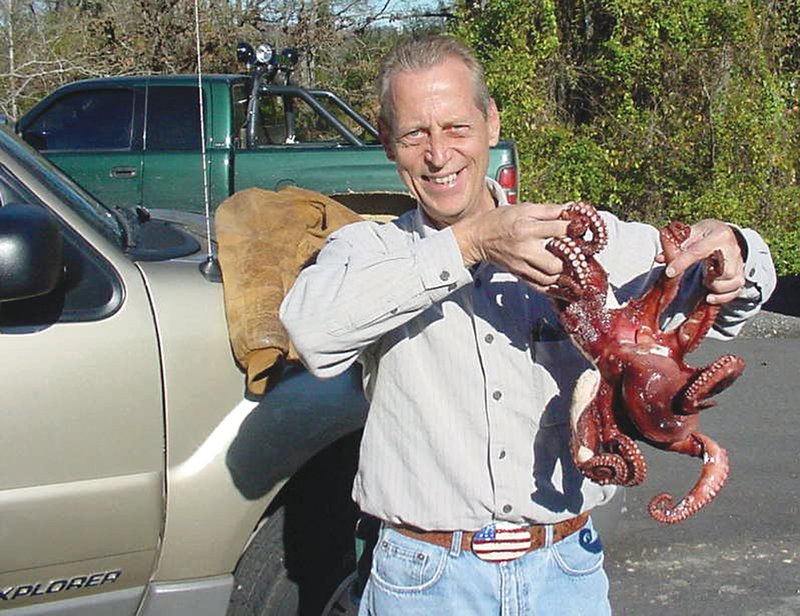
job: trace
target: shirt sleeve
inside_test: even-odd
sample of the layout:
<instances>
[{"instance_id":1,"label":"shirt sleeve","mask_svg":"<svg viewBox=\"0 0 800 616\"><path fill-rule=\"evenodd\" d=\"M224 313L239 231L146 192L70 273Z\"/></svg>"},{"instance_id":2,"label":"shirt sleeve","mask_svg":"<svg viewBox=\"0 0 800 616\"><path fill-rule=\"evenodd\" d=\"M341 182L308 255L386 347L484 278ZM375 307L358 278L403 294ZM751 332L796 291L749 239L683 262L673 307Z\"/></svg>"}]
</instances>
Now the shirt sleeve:
<instances>
[{"instance_id":1,"label":"shirt sleeve","mask_svg":"<svg viewBox=\"0 0 800 616\"><path fill-rule=\"evenodd\" d=\"M315 264L303 270L282 303L279 315L305 365L315 376L330 377L343 372L358 358L360 352L391 330L405 323L454 291L472 281L451 229L445 229L419 239L389 222L384 226L370 221L347 226L333 234L320 252Z\"/></svg>"}]
</instances>

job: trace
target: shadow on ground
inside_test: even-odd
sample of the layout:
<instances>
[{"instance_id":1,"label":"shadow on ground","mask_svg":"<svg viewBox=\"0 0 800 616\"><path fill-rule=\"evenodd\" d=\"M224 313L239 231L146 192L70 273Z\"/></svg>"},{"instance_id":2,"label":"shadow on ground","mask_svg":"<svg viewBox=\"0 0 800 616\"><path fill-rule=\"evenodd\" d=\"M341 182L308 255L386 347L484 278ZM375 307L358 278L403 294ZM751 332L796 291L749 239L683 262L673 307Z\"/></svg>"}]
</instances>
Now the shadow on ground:
<instances>
[{"instance_id":1,"label":"shadow on ground","mask_svg":"<svg viewBox=\"0 0 800 616\"><path fill-rule=\"evenodd\" d=\"M782 276L778 278L778 283L775 291L768 302L764 306L765 310L791 316L800 316L800 276Z\"/></svg>"}]
</instances>

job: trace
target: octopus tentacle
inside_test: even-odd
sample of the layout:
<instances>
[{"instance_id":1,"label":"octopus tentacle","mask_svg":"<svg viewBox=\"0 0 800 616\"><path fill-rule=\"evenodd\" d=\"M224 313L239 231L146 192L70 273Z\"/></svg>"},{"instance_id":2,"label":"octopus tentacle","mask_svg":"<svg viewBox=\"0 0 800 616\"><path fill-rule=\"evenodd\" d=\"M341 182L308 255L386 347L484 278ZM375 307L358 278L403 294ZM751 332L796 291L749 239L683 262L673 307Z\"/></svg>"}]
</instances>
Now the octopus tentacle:
<instances>
[{"instance_id":1,"label":"octopus tentacle","mask_svg":"<svg viewBox=\"0 0 800 616\"><path fill-rule=\"evenodd\" d=\"M566 236L552 239L546 248L562 261L564 269L550 294L570 302L575 302L587 295L590 289L595 302L602 299L604 305L607 282L605 272L592 257L607 245L608 237L606 226L600 215L591 205L581 202L572 202L560 214L560 219L569 221Z\"/></svg>"},{"instance_id":2,"label":"octopus tentacle","mask_svg":"<svg viewBox=\"0 0 800 616\"><path fill-rule=\"evenodd\" d=\"M696 484L682 500L676 504L672 496L666 493L659 494L652 499L647 507L650 515L659 522L671 524L679 522L691 516L714 499L727 480L729 469L729 464L726 450L721 447L712 439L700 433L694 433L682 441L671 444L667 449L673 451L703 458L703 466L701 474Z\"/></svg>"},{"instance_id":3,"label":"octopus tentacle","mask_svg":"<svg viewBox=\"0 0 800 616\"><path fill-rule=\"evenodd\" d=\"M680 285L681 277L669 277L662 273L653 286L640 300L647 308L652 323L658 324L658 318L677 297ZM662 248L666 263L670 263L682 250L681 245L689 237L691 229L688 225L678 221L672 221L667 226L660 230L660 237Z\"/></svg>"},{"instance_id":4,"label":"octopus tentacle","mask_svg":"<svg viewBox=\"0 0 800 616\"><path fill-rule=\"evenodd\" d=\"M620 432L614 436L612 443L613 448L624 460L628 466L629 470L628 476L625 482L620 485L631 486L639 485L646 479L647 469L644 457L638 445L628 436Z\"/></svg>"},{"instance_id":5,"label":"octopus tentacle","mask_svg":"<svg viewBox=\"0 0 800 616\"><path fill-rule=\"evenodd\" d=\"M692 414L715 405L716 403L707 399L731 385L743 372L745 365L744 360L734 355L726 355L719 358L707 366L697 371L683 392L679 410L686 414Z\"/></svg>"},{"instance_id":6,"label":"octopus tentacle","mask_svg":"<svg viewBox=\"0 0 800 616\"><path fill-rule=\"evenodd\" d=\"M713 325L716 318L720 310L720 306L707 304L703 301L699 306L694 309L684 322L679 325L674 332L674 338L676 347L681 349L682 354L688 354L695 350L700 344Z\"/></svg>"},{"instance_id":7,"label":"octopus tentacle","mask_svg":"<svg viewBox=\"0 0 800 616\"><path fill-rule=\"evenodd\" d=\"M584 202L571 202L560 215L561 219L571 221L566 234L571 238L575 239L581 251L588 256L592 256L605 248L608 241L608 235L605 223L600 215L594 207ZM584 238L587 230L591 233L591 238Z\"/></svg>"},{"instance_id":8,"label":"octopus tentacle","mask_svg":"<svg viewBox=\"0 0 800 616\"><path fill-rule=\"evenodd\" d=\"M667 262L671 261L682 252L682 244L690 237L691 231L691 227L683 222L677 221L672 221L660 231L660 236L663 252Z\"/></svg>"},{"instance_id":9,"label":"octopus tentacle","mask_svg":"<svg viewBox=\"0 0 800 616\"><path fill-rule=\"evenodd\" d=\"M547 246L548 250L562 261L564 269L556 284L558 296L569 301L575 301L583 295L590 278L590 271L586 257L574 239L566 236L566 238L554 238Z\"/></svg>"},{"instance_id":10,"label":"octopus tentacle","mask_svg":"<svg viewBox=\"0 0 800 616\"><path fill-rule=\"evenodd\" d=\"M578 464L578 467L584 475L592 481L600 485L616 484L617 485L626 485L631 473L627 463L620 454L608 453L604 453L593 456L585 462Z\"/></svg>"},{"instance_id":11,"label":"octopus tentacle","mask_svg":"<svg viewBox=\"0 0 800 616\"><path fill-rule=\"evenodd\" d=\"M711 328L721 308L719 305L708 304L703 297L687 318L677 329L675 333L677 342L684 354L690 353L696 349ZM722 272L722 252L717 250L704 260L707 280L715 280Z\"/></svg>"},{"instance_id":12,"label":"octopus tentacle","mask_svg":"<svg viewBox=\"0 0 800 616\"><path fill-rule=\"evenodd\" d=\"M616 484L614 485L632 486L641 484L646 479L646 463L639 447L631 438L621 432L617 432L605 445L606 451L595 455L583 462L577 464L578 468L591 480L601 485Z\"/></svg>"}]
</instances>

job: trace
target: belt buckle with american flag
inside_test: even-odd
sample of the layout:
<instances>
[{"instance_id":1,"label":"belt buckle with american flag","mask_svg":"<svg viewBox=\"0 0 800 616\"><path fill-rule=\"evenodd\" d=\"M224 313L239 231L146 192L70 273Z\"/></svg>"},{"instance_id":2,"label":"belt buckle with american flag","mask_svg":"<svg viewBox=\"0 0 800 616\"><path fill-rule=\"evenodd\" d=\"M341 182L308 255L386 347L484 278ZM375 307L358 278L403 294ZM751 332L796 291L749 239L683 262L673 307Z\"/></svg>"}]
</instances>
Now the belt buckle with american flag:
<instances>
[{"instance_id":1,"label":"belt buckle with american flag","mask_svg":"<svg viewBox=\"0 0 800 616\"><path fill-rule=\"evenodd\" d=\"M492 562L502 562L516 559L522 556L531 549L532 541L529 527L508 522L493 522L488 524L475 533L472 539L472 550L475 555L482 560Z\"/></svg>"}]
</instances>

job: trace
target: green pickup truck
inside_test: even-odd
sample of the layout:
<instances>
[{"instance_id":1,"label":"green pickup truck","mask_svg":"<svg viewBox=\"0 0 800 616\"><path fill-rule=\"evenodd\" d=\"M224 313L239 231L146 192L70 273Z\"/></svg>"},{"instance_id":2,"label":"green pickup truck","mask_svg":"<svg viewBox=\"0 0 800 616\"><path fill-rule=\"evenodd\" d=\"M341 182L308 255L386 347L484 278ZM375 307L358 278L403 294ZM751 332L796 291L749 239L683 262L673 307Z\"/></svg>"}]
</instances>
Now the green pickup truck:
<instances>
[{"instance_id":1,"label":"green pickup truck","mask_svg":"<svg viewBox=\"0 0 800 616\"><path fill-rule=\"evenodd\" d=\"M290 83L291 63L277 62L275 53L265 62L243 53L239 57L248 63L249 74L201 76L204 124L201 128L197 76L132 76L83 80L66 85L51 93L17 122L16 131L27 141L105 205L204 212L206 183L211 210L234 192L254 186L274 191L285 185L295 185L333 196L360 213L397 214L413 205L391 162L386 159L374 127L334 93L327 90L303 88ZM502 141L492 150L489 172L505 189L512 203L516 200L518 184L516 147L512 141ZM205 152L206 179L203 172L203 148Z\"/></svg>"}]
</instances>

